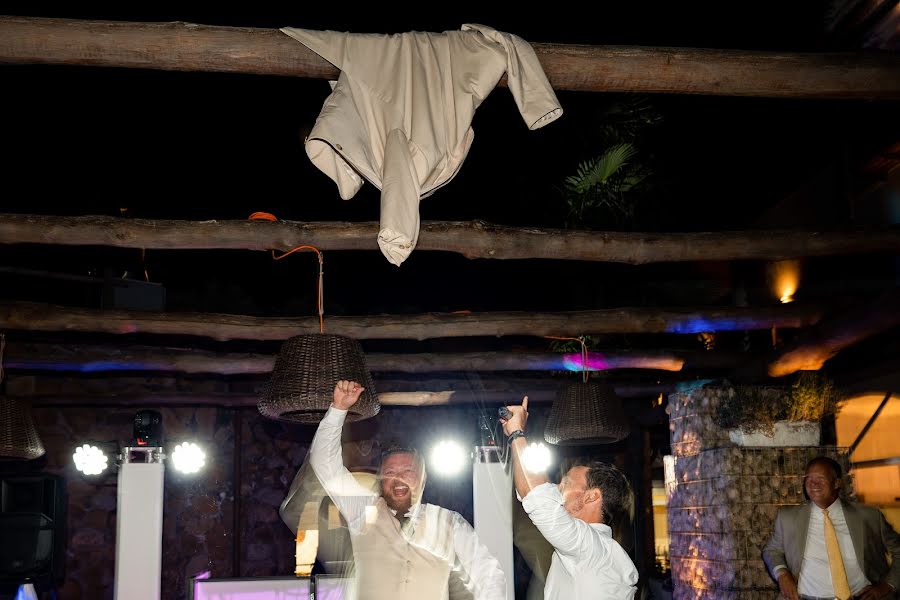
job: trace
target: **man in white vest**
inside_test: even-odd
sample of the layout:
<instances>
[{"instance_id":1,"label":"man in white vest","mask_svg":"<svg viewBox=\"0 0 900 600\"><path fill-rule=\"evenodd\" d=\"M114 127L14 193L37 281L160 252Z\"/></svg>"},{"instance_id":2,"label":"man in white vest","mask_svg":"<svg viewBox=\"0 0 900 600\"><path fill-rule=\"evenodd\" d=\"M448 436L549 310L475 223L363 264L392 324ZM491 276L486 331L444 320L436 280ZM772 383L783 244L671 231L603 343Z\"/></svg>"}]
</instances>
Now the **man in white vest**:
<instances>
[{"instance_id":1,"label":"man in white vest","mask_svg":"<svg viewBox=\"0 0 900 600\"><path fill-rule=\"evenodd\" d=\"M342 458L341 433L348 409L355 404L364 388L355 382L341 380L335 387L332 404L320 423L311 445L308 460L313 470L347 522L352 540L355 569L352 586L348 591L351 598L370 600L439 600L462 598L478 600L506 600L506 579L499 563L477 539L473 528L458 513L433 505L420 503L426 478L424 465L417 452L410 449L389 449L381 461L378 492L361 486L345 467Z\"/></svg>"}]
</instances>

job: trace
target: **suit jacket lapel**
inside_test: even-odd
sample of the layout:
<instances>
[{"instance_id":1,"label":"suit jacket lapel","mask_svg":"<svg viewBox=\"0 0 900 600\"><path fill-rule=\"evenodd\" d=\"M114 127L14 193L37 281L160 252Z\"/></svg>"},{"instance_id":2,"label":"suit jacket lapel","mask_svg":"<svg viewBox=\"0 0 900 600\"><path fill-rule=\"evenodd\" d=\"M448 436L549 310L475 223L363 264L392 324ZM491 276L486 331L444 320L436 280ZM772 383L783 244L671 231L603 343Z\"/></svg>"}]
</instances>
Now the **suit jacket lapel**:
<instances>
[{"instance_id":1,"label":"suit jacket lapel","mask_svg":"<svg viewBox=\"0 0 900 600\"><path fill-rule=\"evenodd\" d=\"M792 572L799 578L799 573L803 560L808 533L809 524L811 513L811 505L808 503L800 507L796 514L797 518L796 526L797 536L795 542L798 546L798 551L795 556L797 557L797 564L791 568Z\"/></svg>"}]
</instances>

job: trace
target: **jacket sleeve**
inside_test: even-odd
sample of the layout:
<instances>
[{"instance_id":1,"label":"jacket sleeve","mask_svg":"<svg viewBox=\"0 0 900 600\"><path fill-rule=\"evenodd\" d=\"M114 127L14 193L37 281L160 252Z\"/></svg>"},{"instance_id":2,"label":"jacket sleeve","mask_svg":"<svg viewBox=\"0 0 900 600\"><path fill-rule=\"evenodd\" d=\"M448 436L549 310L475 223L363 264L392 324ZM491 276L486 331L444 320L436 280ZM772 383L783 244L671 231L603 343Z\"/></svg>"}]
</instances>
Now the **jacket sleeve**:
<instances>
[{"instance_id":1,"label":"jacket sleeve","mask_svg":"<svg viewBox=\"0 0 900 600\"><path fill-rule=\"evenodd\" d=\"M343 464L341 441L341 434L347 411L341 410L331 407L326 413L319 425L309 450L309 463L322 485L346 520L351 530L359 530L364 526L366 507L372 505L377 498L375 492L360 485Z\"/></svg>"},{"instance_id":2,"label":"jacket sleeve","mask_svg":"<svg viewBox=\"0 0 900 600\"><path fill-rule=\"evenodd\" d=\"M506 588L507 584L505 574L502 569L499 562L478 539L474 530L470 524L458 514L454 514L453 525L453 540L456 559L453 569L453 574L465 588L468 593L474 600L506 600L507 596ZM451 576L451 587L455 578Z\"/></svg>"},{"instance_id":3,"label":"jacket sleeve","mask_svg":"<svg viewBox=\"0 0 900 600\"><path fill-rule=\"evenodd\" d=\"M776 517L772 535L763 549L762 553L762 557L769 572L773 579L777 579L778 574L776 570L781 571L779 567L786 568L787 563L784 548L784 541L783 522L784 512L779 510ZM798 574L792 574L796 577Z\"/></svg>"},{"instance_id":4,"label":"jacket sleeve","mask_svg":"<svg viewBox=\"0 0 900 600\"><path fill-rule=\"evenodd\" d=\"M529 43L516 35L500 32L484 25L466 24L461 27L465 31L478 31L489 40L503 47L507 56L507 78L508 86L523 118L530 129L537 129L552 122L561 116L563 112L555 93L546 76L535 52Z\"/></svg>"},{"instance_id":5,"label":"jacket sleeve","mask_svg":"<svg viewBox=\"0 0 900 600\"><path fill-rule=\"evenodd\" d=\"M388 133L385 145L380 214L381 216L378 243L382 252L391 263L398 266L407 258L416 245L420 227L419 200L421 189L410 150L410 141L401 129L394 129Z\"/></svg>"},{"instance_id":6,"label":"jacket sleeve","mask_svg":"<svg viewBox=\"0 0 900 600\"><path fill-rule=\"evenodd\" d=\"M887 521L883 513L879 510L881 536L886 552L892 556L892 563L889 571L884 581L892 586L895 591L900 590L900 536Z\"/></svg>"}]
</instances>

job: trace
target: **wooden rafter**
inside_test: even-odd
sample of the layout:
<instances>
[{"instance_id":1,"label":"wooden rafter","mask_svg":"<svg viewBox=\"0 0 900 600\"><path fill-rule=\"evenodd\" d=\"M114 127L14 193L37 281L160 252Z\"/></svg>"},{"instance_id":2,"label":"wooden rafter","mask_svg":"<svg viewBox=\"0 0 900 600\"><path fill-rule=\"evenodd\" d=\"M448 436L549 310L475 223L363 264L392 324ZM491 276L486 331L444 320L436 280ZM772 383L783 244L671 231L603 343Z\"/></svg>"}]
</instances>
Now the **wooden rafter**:
<instances>
[{"instance_id":1,"label":"wooden rafter","mask_svg":"<svg viewBox=\"0 0 900 600\"><path fill-rule=\"evenodd\" d=\"M749 231L670 233L601 232L499 226L479 221L466 222L423 222L416 249L459 253L469 258L517 259L550 259L615 262L635 265L662 262L725 260L775 260L791 258L870 253L900 253L900 230L833 232L799 231ZM266 221L201 221L126 219L102 216L67 217L32 215L0 214L0 244L84 245L173 250L238 249L259 251L274 250L287 251L308 243L322 250L377 250L378 223Z\"/></svg>"},{"instance_id":2,"label":"wooden rafter","mask_svg":"<svg viewBox=\"0 0 900 600\"><path fill-rule=\"evenodd\" d=\"M158 406L205 405L228 407L242 407L255 406L265 385L265 379L237 383L205 380L184 380L180 378L116 377L105 376L100 378L19 375L11 374L6 392L11 396L30 400L34 406L77 406L81 405L120 406L154 405ZM576 374L566 377L510 377L487 376L430 378L418 376L405 378L394 376L385 377L375 374L375 385L380 400L384 405L417 406L436 404L475 404L508 403L527 395L532 402L550 402L562 387L580 381ZM676 381L666 380L658 383L612 382L617 394L623 398L655 398L661 393L667 393L675 389Z\"/></svg>"},{"instance_id":3,"label":"wooden rafter","mask_svg":"<svg viewBox=\"0 0 900 600\"><path fill-rule=\"evenodd\" d=\"M799 370L817 370L842 350L864 340L900 325L900 289L887 293L867 304L858 306L843 315L824 321L816 327L804 333L797 342L783 349L768 365L768 374L773 377L779 377L791 374Z\"/></svg>"},{"instance_id":4,"label":"wooden rafter","mask_svg":"<svg viewBox=\"0 0 900 600\"><path fill-rule=\"evenodd\" d=\"M24 343L9 343L6 348L5 368L15 371L63 371L87 373L126 371L147 371L238 375L267 374L274 368L275 355L239 353L219 353L206 351L165 348L64 345ZM581 369L580 353L569 354L542 352L457 352L440 354L422 353L395 354L368 353L366 357L368 368L374 372L420 373L454 371L572 371ZM747 358L739 354L712 352L657 351L612 351L608 352L589 352L586 369L592 371L624 369L640 369L679 371L683 368L733 368Z\"/></svg>"},{"instance_id":5,"label":"wooden rafter","mask_svg":"<svg viewBox=\"0 0 900 600\"><path fill-rule=\"evenodd\" d=\"M479 313L429 313L418 315L332 316L325 319L325 332L361 339L392 339L421 340L445 337L500 336L575 336L583 334L644 333L694 334L703 332L757 330L806 327L820 321L824 311L818 307L789 304L763 308L627 308L549 313L503 312ZM86 332L110 334L132 334L136 333L203 337L221 341L237 339L254 340L284 340L295 335L319 333L318 318L257 317L208 313L187 313L86 309L20 302L0 303L0 330Z\"/></svg>"},{"instance_id":6,"label":"wooden rafter","mask_svg":"<svg viewBox=\"0 0 900 600\"><path fill-rule=\"evenodd\" d=\"M888 55L844 54L803 54L783 52L547 44L533 44L551 84L558 90L605 92L650 92L774 97L897 99L900 95L900 57ZM143 23L77 20L7 16L0 18L0 62L19 64L53 64L191 71L205 71L336 79L338 70L319 56L275 29L210 26L179 22L165 23Z\"/></svg>"}]
</instances>

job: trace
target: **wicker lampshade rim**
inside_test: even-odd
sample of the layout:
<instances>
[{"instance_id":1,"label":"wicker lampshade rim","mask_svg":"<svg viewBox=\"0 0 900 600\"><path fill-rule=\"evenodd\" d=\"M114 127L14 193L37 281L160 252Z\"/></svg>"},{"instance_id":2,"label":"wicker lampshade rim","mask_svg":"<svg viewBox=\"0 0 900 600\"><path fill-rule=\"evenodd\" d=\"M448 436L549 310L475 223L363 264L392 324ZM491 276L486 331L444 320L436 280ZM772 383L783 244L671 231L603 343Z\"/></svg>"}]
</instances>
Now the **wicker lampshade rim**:
<instances>
[{"instance_id":1,"label":"wicker lampshade rim","mask_svg":"<svg viewBox=\"0 0 900 600\"><path fill-rule=\"evenodd\" d=\"M281 421L297 423L318 423L331 404L334 386L341 379L358 381L365 389L347 417L348 422L376 416L380 409L374 382L367 367L364 354L358 341L348 337L329 334L311 334L291 337L283 343L269 380L258 403L258 409L263 416Z\"/></svg>"}]
</instances>

